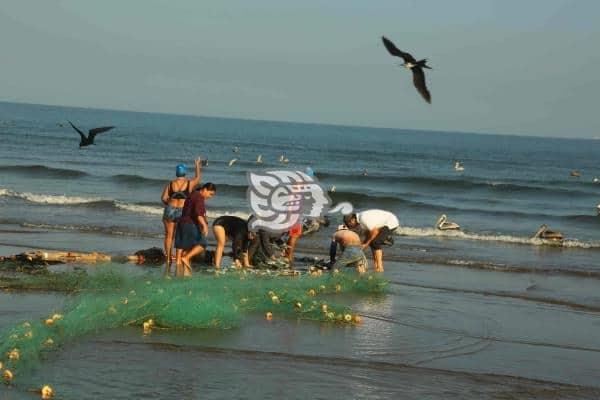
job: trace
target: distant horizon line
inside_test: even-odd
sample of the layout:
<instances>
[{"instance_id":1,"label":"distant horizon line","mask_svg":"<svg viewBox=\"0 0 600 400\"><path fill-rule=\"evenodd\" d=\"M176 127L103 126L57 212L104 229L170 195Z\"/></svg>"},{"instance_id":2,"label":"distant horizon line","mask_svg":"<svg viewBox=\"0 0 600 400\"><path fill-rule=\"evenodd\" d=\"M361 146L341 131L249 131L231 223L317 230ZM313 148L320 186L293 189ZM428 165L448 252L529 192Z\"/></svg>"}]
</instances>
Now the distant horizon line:
<instances>
[{"instance_id":1,"label":"distant horizon line","mask_svg":"<svg viewBox=\"0 0 600 400\"><path fill-rule=\"evenodd\" d=\"M472 135L497 136L513 137L536 138L566 140L584 140L595 141L600 140L600 136L594 137L575 137L547 136L527 134L516 134L485 132L473 132L450 130L431 130L411 128L396 128L379 126L357 125L351 125L335 123L312 122L285 120L270 120L266 119L243 117L234 117L207 115L189 114L158 111L146 111L86 106L78 106L59 104L49 104L21 101L9 101L0 99L0 103L4 103L22 105L41 106L90 110L147 114L152 114L189 117L194 118L209 118L229 120L236 120L273 123L283 123L303 125L314 125L339 127L356 129L363 128L393 131L410 131L420 133L442 133L440 134L453 133Z\"/></svg>"}]
</instances>

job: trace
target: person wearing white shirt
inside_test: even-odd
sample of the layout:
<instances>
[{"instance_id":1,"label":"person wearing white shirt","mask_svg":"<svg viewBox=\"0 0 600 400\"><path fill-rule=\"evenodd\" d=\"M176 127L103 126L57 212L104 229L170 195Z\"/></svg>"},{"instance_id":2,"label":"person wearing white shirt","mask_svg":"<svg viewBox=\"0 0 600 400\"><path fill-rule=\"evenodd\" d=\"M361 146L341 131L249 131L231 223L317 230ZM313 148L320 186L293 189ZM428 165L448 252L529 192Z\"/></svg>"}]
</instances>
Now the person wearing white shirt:
<instances>
[{"instance_id":1,"label":"person wearing white shirt","mask_svg":"<svg viewBox=\"0 0 600 400\"><path fill-rule=\"evenodd\" d=\"M344 223L348 228L353 229L360 227L367 232L367 238L362 244L362 248L371 247L374 263L374 270L377 272L384 272L383 261L383 254L382 245L393 245L393 233L399 226L399 222L397 218L393 213L384 210L374 209L361 212L348 214L344 216Z\"/></svg>"}]
</instances>

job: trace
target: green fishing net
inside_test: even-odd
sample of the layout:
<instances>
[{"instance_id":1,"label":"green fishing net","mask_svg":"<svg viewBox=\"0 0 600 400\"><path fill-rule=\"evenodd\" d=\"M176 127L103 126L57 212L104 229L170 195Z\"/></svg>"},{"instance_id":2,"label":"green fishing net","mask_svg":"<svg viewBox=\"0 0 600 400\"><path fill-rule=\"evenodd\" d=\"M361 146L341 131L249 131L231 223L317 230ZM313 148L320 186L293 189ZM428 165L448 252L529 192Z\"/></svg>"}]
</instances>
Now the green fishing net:
<instances>
[{"instance_id":1,"label":"green fishing net","mask_svg":"<svg viewBox=\"0 0 600 400\"><path fill-rule=\"evenodd\" d=\"M64 310L54 310L40 320L22 322L0 333L0 363L5 382L10 383L18 382L23 372L39 363L47 352L55 351L75 338L99 331L126 326L140 326L140 334L151 334L153 329L192 329L196 328L229 329L240 326L245 317L254 314L266 319L295 318L351 324L360 323L360 318L349 307L331 303L332 295L343 293L366 294L383 292L387 282L379 275L360 275L335 271L325 274L316 272L297 275L286 275L279 272L264 271L228 270L196 274L190 278L165 278L161 276L143 277L130 275L110 266L98 269L93 275L83 271L51 274L43 276L24 276L0 282L3 287L23 289L66 290L72 292Z\"/></svg>"}]
</instances>

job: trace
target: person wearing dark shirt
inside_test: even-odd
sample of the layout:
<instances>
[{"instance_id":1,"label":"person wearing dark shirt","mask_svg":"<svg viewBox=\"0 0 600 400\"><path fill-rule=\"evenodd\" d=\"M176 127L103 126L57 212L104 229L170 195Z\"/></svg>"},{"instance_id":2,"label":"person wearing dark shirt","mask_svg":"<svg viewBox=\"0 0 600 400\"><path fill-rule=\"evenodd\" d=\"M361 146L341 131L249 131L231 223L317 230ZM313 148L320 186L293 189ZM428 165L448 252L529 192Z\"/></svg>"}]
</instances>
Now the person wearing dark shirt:
<instances>
[{"instance_id":1,"label":"person wearing dark shirt","mask_svg":"<svg viewBox=\"0 0 600 400\"><path fill-rule=\"evenodd\" d=\"M257 232L251 232L250 234L251 240L248 251L249 260L251 261L253 266L257 266L265 263L272 262L278 259L278 249L274 242L282 238L282 233L274 233L260 228Z\"/></svg>"},{"instance_id":2,"label":"person wearing dark shirt","mask_svg":"<svg viewBox=\"0 0 600 400\"><path fill-rule=\"evenodd\" d=\"M236 216L227 215L218 217L213 223L213 231L217 244L215 252L214 262L215 268L220 268L223 253L226 241L229 238L232 242L232 248L234 263L237 268L250 266L248 257L249 235L247 221Z\"/></svg>"},{"instance_id":3,"label":"person wearing dark shirt","mask_svg":"<svg viewBox=\"0 0 600 400\"><path fill-rule=\"evenodd\" d=\"M206 217L205 200L209 199L215 195L216 191L216 186L211 183L206 183L198 190L193 192L185 201L183 206L182 215L178 222L175 237L177 276L191 276L192 271L190 264L191 258L205 250L207 245L208 225Z\"/></svg>"}]
</instances>

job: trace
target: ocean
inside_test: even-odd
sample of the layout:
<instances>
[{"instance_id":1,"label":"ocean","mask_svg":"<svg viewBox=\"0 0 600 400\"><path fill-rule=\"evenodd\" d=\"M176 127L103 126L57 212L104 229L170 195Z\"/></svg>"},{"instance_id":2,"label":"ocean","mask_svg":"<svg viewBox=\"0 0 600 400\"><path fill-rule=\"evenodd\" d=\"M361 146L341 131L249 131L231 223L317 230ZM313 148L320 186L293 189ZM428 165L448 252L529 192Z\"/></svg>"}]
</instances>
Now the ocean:
<instances>
[{"instance_id":1,"label":"ocean","mask_svg":"<svg viewBox=\"0 0 600 400\"><path fill-rule=\"evenodd\" d=\"M37 248L127 254L143 248L162 245L161 192L180 162L191 168L196 157L208 158L202 181L216 183L218 194L207 203L209 218L227 214L248 217L246 172L281 168L302 170L311 166L323 187L336 189L329 194L334 204L347 200L358 211L375 207L396 213L401 225L393 247L384 249L385 272L391 291L383 297L346 299L366 320L360 328L284 320L266 328L260 317L233 331L168 331L142 339L132 328L106 332L80 340L52 357L34 373L61 386L65 398L174 398L445 398L600 398L600 218L595 207L600 203L600 141L355 127L129 112L0 102L0 256ZM47 312L65 301L62 294L0 292L0 328ZM341 216L334 216L332 226L300 239L297 251L300 255L326 257L330 235ZM99 126L114 125L115 129L97 136L95 145L79 149L79 136L67 123L68 119L84 131ZM541 223L564 234L566 240L559 244L532 238ZM461 225L462 231L438 231L434 225L441 213ZM25 390L8 390L6 399L32 398ZM278 160L282 154L290 160L284 167ZM581 177L570 176L572 169L581 171ZM465 170L453 169L458 160ZM264 164L255 163L260 153Z\"/></svg>"}]
</instances>

